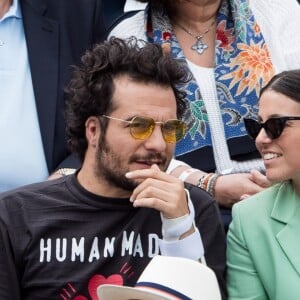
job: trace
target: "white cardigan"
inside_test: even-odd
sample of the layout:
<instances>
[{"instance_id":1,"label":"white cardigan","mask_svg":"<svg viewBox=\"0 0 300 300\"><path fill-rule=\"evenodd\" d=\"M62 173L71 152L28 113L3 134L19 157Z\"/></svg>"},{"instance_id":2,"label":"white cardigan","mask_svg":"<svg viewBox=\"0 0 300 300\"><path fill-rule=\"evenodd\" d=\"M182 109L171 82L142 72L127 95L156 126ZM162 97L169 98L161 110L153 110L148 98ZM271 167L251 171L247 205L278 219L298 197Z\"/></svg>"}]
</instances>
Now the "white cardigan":
<instances>
[{"instance_id":1,"label":"white cardigan","mask_svg":"<svg viewBox=\"0 0 300 300\"><path fill-rule=\"evenodd\" d=\"M276 73L286 70L300 68L300 6L296 0L249 0L252 11L260 27L268 47L273 65ZM190 68L197 80L203 79L200 90L205 104L214 103L208 110L208 116L211 128L215 161L217 168L216 172L223 174L233 173L248 172L252 169L264 170L263 162L259 159L242 162L237 162L230 159L229 153L224 134L223 125L217 102L217 95L213 73L213 69L206 69L190 64ZM135 36L140 39L146 39L144 27L144 12L141 11L117 25L110 33L108 37L115 36L122 38L127 38L131 36ZM142 9L145 5L132 0L127 0L125 6L125 11L137 9ZM184 163L173 160L167 172L172 171L175 167Z\"/></svg>"}]
</instances>

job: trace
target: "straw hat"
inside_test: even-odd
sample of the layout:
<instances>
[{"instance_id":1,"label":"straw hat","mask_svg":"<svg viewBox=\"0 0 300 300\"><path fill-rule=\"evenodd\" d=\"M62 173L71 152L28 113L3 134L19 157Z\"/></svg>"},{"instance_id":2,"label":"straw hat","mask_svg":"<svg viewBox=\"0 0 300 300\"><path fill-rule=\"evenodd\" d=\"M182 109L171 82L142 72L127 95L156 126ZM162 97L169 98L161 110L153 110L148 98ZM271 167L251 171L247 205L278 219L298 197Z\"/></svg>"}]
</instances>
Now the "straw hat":
<instances>
[{"instance_id":1,"label":"straw hat","mask_svg":"<svg viewBox=\"0 0 300 300\"><path fill-rule=\"evenodd\" d=\"M129 299L150 300L173 300L177 299L210 300L221 300L221 297L217 280L213 271L206 266L196 261L184 258L163 256L158 255L153 258L143 272L134 287L105 284L98 287L97 294L99 300L125 300Z\"/></svg>"}]
</instances>

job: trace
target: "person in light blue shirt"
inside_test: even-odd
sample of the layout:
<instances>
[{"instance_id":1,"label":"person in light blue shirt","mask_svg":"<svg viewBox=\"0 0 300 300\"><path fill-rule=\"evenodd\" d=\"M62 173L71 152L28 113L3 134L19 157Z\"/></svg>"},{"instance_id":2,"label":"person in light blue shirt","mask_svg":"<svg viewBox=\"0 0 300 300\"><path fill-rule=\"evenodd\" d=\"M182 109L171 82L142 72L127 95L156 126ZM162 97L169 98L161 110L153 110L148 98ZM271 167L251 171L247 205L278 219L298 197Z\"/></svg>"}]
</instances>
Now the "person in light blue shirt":
<instances>
[{"instance_id":1,"label":"person in light blue shirt","mask_svg":"<svg viewBox=\"0 0 300 300\"><path fill-rule=\"evenodd\" d=\"M40 132L31 75L20 7L15 0L9 9L0 20L0 34L1 38L0 55L0 105L2 109L0 111L0 139L3 143L0 149L0 190L6 190L14 187L20 185L46 179L49 173L47 165Z\"/></svg>"},{"instance_id":2,"label":"person in light blue shirt","mask_svg":"<svg viewBox=\"0 0 300 300\"><path fill-rule=\"evenodd\" d=\"M71 155L66 146L64 114L64 86L69 81L70 66L79 62L81 55L96 42L102 39L104 27L102 23L102 13L101 9L102 1L98 0L77 0L70 2L63 0L59 1L51 0L0 0L0 139L1 143L0 152L0 192L6 191L22 185L45 180L55 171L62 175L70 168L76 168L78 164L77 159Z\"/></svg>"}]
</instances>

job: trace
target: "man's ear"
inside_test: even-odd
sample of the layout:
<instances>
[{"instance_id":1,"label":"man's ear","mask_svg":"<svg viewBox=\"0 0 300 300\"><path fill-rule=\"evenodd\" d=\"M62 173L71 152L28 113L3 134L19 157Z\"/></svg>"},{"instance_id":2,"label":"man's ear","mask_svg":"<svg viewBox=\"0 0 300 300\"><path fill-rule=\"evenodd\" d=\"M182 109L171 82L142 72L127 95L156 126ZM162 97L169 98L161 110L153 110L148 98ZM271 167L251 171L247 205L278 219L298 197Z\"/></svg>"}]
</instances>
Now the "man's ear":
<instances>
[{"instance_id":1,"label":"man's ear","mask_svg":"<svg viewBox=\"0 0 300 300\"><path fill-rule=\"evenodd\" d=\"M91 147L95 147L98 145L98 141L100 137L101 132L99 119L97 117L93 116L90 116L85 123L86 132L86 136L88 143Z\"/></svg>"}]
</instances>

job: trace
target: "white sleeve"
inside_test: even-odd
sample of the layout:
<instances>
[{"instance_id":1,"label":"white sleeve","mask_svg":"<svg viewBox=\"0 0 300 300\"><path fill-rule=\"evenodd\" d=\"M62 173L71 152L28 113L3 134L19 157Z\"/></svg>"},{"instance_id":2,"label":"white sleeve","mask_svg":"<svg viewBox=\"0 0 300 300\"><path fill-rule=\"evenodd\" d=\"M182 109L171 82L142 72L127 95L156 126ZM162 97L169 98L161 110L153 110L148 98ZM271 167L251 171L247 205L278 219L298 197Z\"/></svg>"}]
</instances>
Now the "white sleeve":
<instances>
[{"instance_id":1,"label":"white sleeve","mask_svg":"<svg viewBox=\"0 0 300 300\"><path fill-rule=\"evenodd\" d=\"M189 213L181 217L173 219L167 219L161 213L162 225L162 233L163 239L159 239L160 250L162 255L175 256L183 257L188 258L195 260L199 260L203 261L204 255L204 249L201 236L199 231L194 222L195 214L194 207L190 197L189 191L186 189L187 201L188 201ZM190 235L180 240L179 238L186 232L189 231L193 225L195 231Z\"/></svg>"},{"instance_id":2,"label":"white sleeve","mask_svg":"<svg viewBox=\"0 0 300 300\"><path fill-rule=\"evenodd\" d=\"M268 48L274 68L276 73L286 70L300 68L300 6L297 0L284 0L286 1L278 0L249 0L250 7L260 27Z\"/></svg>"}]
</instances>

